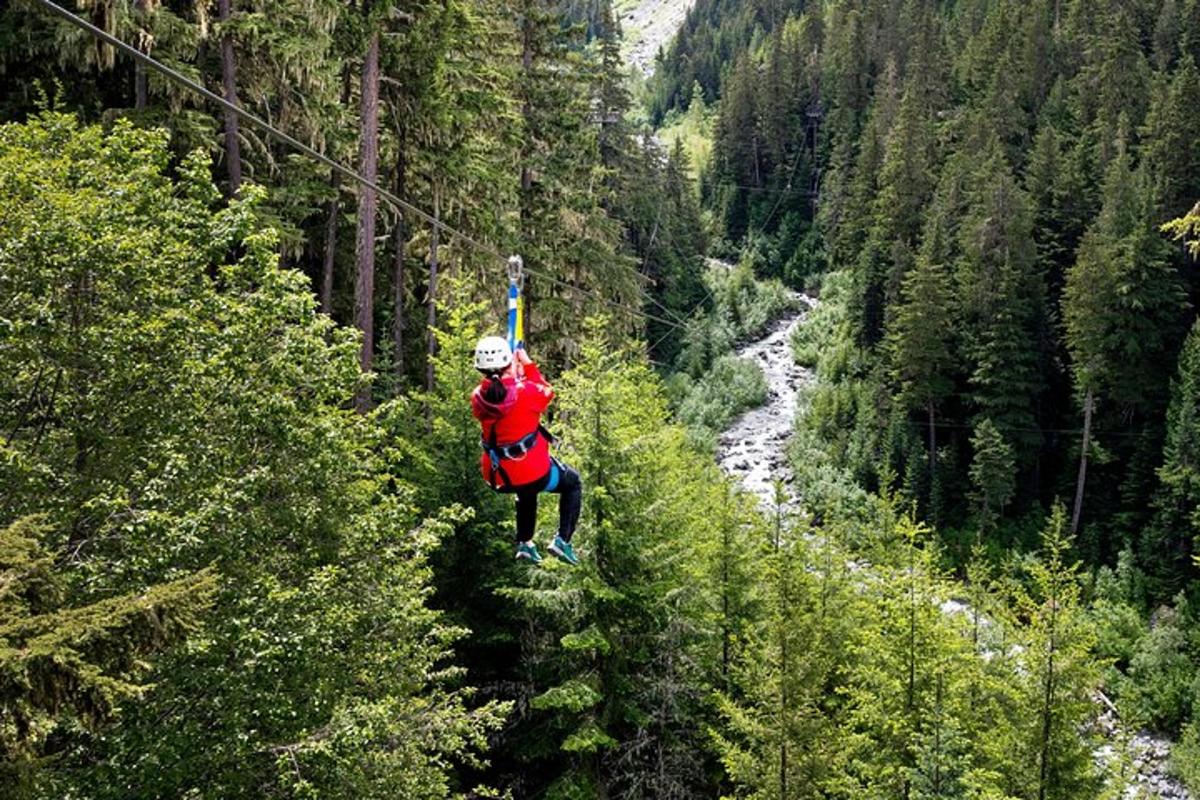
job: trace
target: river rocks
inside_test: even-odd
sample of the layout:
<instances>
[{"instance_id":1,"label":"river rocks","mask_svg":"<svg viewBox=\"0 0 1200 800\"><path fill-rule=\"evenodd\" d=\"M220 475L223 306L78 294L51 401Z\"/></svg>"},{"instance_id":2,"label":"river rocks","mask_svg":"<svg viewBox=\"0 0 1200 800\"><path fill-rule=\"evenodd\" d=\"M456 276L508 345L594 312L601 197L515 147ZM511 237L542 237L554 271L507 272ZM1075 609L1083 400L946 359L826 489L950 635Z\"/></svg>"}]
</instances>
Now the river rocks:
<instances>
[{"instance_id":1,"label":"river rocks","mask_svg":"<svg viewBox=\"0 0 1200 800\"><path fill-rule=\"evenodd\" d=\"M792 355L790 341L792 333L814 301L801 295L803 309L780 320L765 337L740 349L737 353L739 357L753 360L762 368L768 385L767 399L764 404L743 414L719 437L718 462L727 473L739 479L745 489L755 494L767 505L774 503L774 480L781 480L788 486L795 482L786 455L786 446L793 430L798 387L814 379L812 371L796 364Z\"/></svg>"},{"instance_id":2,"label":"river rocks","mask_svg":"<svg viewBox=\"0 0 1200 800\"><path fill-rule=\"evenodd\" d=\"M1126 775L1126 786L1123 796L1124 800L1133 800L1141 798L1159 798L1163 800L1191 800L1192 796L1184 786L1170 775L1169 768L1171 743L1144 730L1129 736L1112 703L1102 694L1097 695L1097 704L1103 709L1095 721L1096 729L1109 742L1096 752L1097 762L1111 764ZM1127 743L1122 754L1120 742L1127 738Z\"/></svg>"}]
</instances>

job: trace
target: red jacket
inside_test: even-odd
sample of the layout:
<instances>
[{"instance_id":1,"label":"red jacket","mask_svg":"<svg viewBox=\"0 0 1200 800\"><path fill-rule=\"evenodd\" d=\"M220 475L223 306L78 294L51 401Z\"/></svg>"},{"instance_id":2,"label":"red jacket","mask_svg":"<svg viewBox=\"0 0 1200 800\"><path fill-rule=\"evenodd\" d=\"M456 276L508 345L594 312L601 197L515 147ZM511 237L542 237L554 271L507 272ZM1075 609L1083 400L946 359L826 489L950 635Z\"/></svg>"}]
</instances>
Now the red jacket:
<instances>
[{"instance_id":1,"label":"red jacket","mask_svg":"<svg viewBox=\"0 0 1200 800\"><path fill-rule=\"evenodd\" d=\"M474 391L471 398L473 415L480 421L483 441L489 443L493 441L500 446L516 443L529 434L539 430L541 415L554 397L553 389L543 379L536 365L531 363L524 366L524 378L505 376L502 380L508 390L508 397L499 407L484 400L482 394L490 381L485 377ZM535 482L544 477L550 468L549 444L544 435L538 432L533 448L522 456L514 459L504 459L500 462L512 486L519 486ZM498 471L492 483L492 463L485 451L480 458L480 468L485 481L495 488L505 488Z\"/></svg>"}]
</instances>

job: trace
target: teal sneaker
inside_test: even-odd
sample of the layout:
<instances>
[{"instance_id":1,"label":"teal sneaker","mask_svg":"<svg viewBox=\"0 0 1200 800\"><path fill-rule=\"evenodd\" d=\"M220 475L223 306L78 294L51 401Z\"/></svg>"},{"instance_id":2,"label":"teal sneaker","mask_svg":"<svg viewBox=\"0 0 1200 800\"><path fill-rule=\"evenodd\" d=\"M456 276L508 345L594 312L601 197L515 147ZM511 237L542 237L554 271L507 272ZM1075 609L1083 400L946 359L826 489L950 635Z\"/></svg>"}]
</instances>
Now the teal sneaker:
<instances>
[{"instance_id":1,"label":"teal sneaker","mask_svg":"<svg viewBox=\"0 0 1200 800\"><path fill-rule=\"evenodd\" d=\"M529 561L533 564L540 564L543 560L533 542L523 542L518 544L515 559L520 560L524 559Z\"/></svg>"},{"instance_id":2,"label":"teal sneaker","mask_svg":"<svg viewBox=\"0 0 1200 800\"><path fill-rule=\"evenodd\" d=\"M571 544L560 537L556 535L548 548L549 552L565 563L576 566L579 562Z\"/></svg>"}]
</instances>

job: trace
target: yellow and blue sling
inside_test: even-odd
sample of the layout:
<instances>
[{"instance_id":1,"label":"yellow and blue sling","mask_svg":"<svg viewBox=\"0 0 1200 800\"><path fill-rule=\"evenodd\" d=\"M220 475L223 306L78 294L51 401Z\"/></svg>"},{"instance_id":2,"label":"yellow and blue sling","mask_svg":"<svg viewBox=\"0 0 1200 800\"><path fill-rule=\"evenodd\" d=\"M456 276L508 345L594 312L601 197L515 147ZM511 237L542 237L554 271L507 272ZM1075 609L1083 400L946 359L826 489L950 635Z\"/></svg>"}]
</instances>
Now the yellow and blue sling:
<instances>
[{"instance_id":1,"label":"yellow and blue sling","mask_svg":"<svg viewBox=\"0 0 1200 800\"><path fill-rule=\"evenodd\" d=\"M523 299L521 295L523 280L523 261L520 255L513 255L508 260L509 291L508 296L508 343L511 351L523 348L524 333L523 316Z\"/></svg>"},{"instance_id":2,"label":"yellow and blue sling","mask_svg":"<svg viewBox=\"0 0 1200 800\"><path fill-rule=\"evenodd\" d=\"M524 327L522 290L523 286L523 259L518 254L508 258L508 271L509 284L508 297L508 326L507 337L510 348L513 352L524 347ZM553 492L557 489L561 476L561 467L557 460L552 458L550 470L540 492ZM544 426L539 424L538 430L525 439L533 438L539 431L549 444L553 444L555 437ZM498 448L485 446L492 458L493 468L497 467L503 455ZM532 442L523 442L525 451L532 448Z\"/></svg>"}]
</instances>

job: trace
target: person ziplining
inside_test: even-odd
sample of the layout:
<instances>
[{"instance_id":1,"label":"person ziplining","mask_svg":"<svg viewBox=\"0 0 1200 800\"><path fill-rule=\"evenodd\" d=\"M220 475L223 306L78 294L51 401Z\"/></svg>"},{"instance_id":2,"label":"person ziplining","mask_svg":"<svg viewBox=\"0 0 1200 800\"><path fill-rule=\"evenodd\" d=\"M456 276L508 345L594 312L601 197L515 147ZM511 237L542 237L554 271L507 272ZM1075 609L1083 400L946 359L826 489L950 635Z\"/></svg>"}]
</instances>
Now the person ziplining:
<instances>
[{"instance_id":1,"label":"person ziplining","mask_svg":"<svg viewBox=\"0 0 1200 800\"><path fill-rule=\"evenodd\" d=\"M480 468L484 479L494 490L515 495L517 545L515 558L537 564L542 560L534 540L539 495L544 492L559 494L559 527L548 547L550 553L570 565L579 563L571 542L579 517L582 499L582 482L577 472L549 454L553 437L542 424L541 416L554 398L554 392L524 349L521 299L522 265L519 256L509 259L509 303L508 338L489 336L481 338L475 348L474 366L483 374L471 397L472 412L481 425L481 446Z\"/></svg>"}]
</instances>

